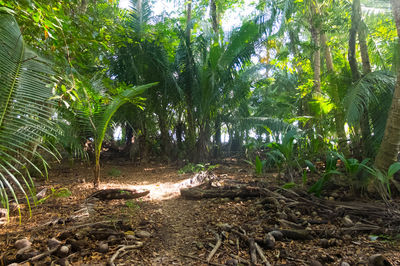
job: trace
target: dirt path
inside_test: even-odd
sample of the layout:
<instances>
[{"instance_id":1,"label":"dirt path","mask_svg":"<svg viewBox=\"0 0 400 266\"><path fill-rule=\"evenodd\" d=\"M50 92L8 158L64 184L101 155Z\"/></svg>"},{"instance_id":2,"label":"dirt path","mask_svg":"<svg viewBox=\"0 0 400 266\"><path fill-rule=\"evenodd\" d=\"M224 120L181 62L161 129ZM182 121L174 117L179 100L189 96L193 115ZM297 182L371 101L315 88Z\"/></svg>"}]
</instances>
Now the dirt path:
<instances>
[{"instance_id":1,"label":"dirt path","mask_svg":"<svg viewBox=\"0 0 400 266\"><path fill-rule=\"evenodd\" d=\"M35 249L42 252L47 249L46 242L55 236L66 244L66 240L76 238L76 231L66 239L61 239L61 232L82 223L91 223L101 221L128 221L129 229L118 228L118 232L124 236L129 231L136 233L141 230L150 233L150 237L143 240L144 246L124 253L114 261L118 265L206 265L205 260L215 243L214 235L208 229L220 232L218 224L227 224L242 228L254 237L262 238L266 233L265 228L279 227L279 214L275 209L261 205L258 198L248 199L207 199L196 201L182 199L179 195L179 189L188 184L188 180L193 174L179 175L176 168L162 165L151 164L138 167L126 164L113 163L104 165L102 188L149 189L149 195L137 201L116 200L96 203L94 214L89 216L83 221L73 221L67 224L54 224L50 226L42 226L47 223L58 219L65 220L79 210L87 197L94 191L90 182L92 173L84 166L67 167L55 170L51 173L50 180L39 185L39 189L46 186L50 192L65 188L72 192L70 197L51 197L42 204L34 208L32 218L24 220L23 224L19 226L15 211L12 223L0 227L0 259L15 258L16 249L14 245L16 240L26 237L32 241ZM394 265L398 265L400 254L398 247L382 241L371 241L368 234L343 235L332 233L328 241L335 240L337 244L327 247L323 247L318 237L309 241L277 241L275 248L271 250L265 249L265 254L273 265L309 265L310 260L318 260L327 265L339 265L342 260L354 265L360 263L365 266L369 256L375 253L384 253ZM112 255L118 250L119 246L127 243L124 237L118 242L111 244L107 253L98 252L98 246L104 240L93 237L93 227L77 233L86 235L86 247L70 255L69 262L73 265L105 265ZM246 243L239 244L237 236L227 233L221 246L211 261L225 264L234 255L249 260L249 251ZM241 166L230 165L219 168L216 174L224 177L243 180L252 177L246 175ZM340 227L340 219L325 224L312 226L317 231L335 232ZM311 219L309 211L296 208L286 208L287 216ZM51 255L46 262L56 262L59 257Z\"/></svg>"}]
</instances>

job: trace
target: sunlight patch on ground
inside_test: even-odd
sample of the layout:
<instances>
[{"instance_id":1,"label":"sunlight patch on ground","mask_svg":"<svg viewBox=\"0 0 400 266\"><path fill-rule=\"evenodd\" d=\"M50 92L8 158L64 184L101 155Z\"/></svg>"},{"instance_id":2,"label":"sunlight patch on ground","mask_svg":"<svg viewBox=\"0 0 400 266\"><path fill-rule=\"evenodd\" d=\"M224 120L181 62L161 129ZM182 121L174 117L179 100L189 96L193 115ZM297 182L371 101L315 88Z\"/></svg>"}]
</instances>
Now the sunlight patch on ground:
<instances>
[{"instance_id":1,"label":"sunlight patch on ground","mask_svg":"<svg viewBox=\"0 0 400 266\"><path fill-rule=\"evenodd\" d=\"M177 182L163 182L165 183L159 182L150 184L146 184L149 182L143 182L136 185L133 185L121 183L104 183L100 185L100 188L103 189L118 188L125 189L148 190L150 191L149 195L143 198L145 200L155 200L153 201L165 200L178 197L180 194L180 189L183 188L191 187L194 185L190 182L192 178L188 178Z\"/></svg>"}]
</instances>

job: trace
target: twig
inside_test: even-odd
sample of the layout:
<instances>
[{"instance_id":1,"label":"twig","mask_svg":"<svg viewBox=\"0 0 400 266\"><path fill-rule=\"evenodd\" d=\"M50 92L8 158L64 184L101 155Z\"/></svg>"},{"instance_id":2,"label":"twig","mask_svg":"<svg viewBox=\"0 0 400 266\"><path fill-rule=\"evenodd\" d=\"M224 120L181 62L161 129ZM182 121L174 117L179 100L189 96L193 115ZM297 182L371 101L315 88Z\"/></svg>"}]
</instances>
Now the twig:
<instances>
[{"instance_id":1,"label":"twig","mask_svg":"<svg viewBox=\"0 0 400 266\"><path fill-rule=\"evenodd\" d=\"M143 246L143 242L136 242L136 244L134 245L124 245L119 248L113 255L110 259L109 261L109 265L114 266L115 266L114 261L118 256L120 253L128 249L134 249L139 248Z\"/></svg>"},{"instance_id":2,"label":"twig","mask_svg":"<svg viewBox=\"0 0 400 266\"><path fill-rule=\"evenodd\" d=\"M250 262L247 260L238 256L239 255L230 254L231 257L237 260L238 260L239 263L244 263L242 264L250 265Z\"/></svg>"},{"instance_id":3,"label":"twig","mask_svg":"<svg viewBox=\"0 0 400 266\"><path fill-rule=\"evenodd\" d=\"M193 256L184 254L179 254L183 257L185 257L200 261L204 263L208 263L209 265L222 266L226 266L223 264L215 263L211 262L207 262L207 261L202 259L198 257Z\"/></svg>"},{"instance_id":4,"label":"twig","mask_svg":"<svg viewBox=\"0 0 400 266\"><path fill-rule=\"evenodd\" d=\"M214 247L210 253L207 258L207 262L209 263L214 255L215 255L216 252L221 245L222 243L221 237L216 232L212 232L214 233L217 240L217 242Z\"/></svg>"},{"instance_id":5,"label":"twig","mask_svg":"<svg viewBox=\"0 0 400 266\"><path fill-rule=\"evenodd\" d=\"M57 251L59 247L59 244L58 246L45 252L44 252L33 257L20 263L21 265L28 262L32 262L42 259L42 258L50 255Z\"/></svg>"},{"instance_id":6,"label":"twig","mask_svg":"<svg viewBox=\"0 0 400 266\"><path fill-rule=\"evenodd\" d=\"M256 251L255 242L253 238L248 238L248 239L250 254L252 265L256 265L257 263L257 255Z\"/></svg>"},{"instance_id":7,"label":"twig","mask_svg":"<svg viewBox=\"0 0 400 266\"><path fill-rule=\"evenodd\" d=\"M255 247L257 251L257 252L261 258L262 259L262 263L267 266L271 266L271 265L265 256L263 251L261 247L256 243L255 242Z\"/></svg>"}]
</instances>

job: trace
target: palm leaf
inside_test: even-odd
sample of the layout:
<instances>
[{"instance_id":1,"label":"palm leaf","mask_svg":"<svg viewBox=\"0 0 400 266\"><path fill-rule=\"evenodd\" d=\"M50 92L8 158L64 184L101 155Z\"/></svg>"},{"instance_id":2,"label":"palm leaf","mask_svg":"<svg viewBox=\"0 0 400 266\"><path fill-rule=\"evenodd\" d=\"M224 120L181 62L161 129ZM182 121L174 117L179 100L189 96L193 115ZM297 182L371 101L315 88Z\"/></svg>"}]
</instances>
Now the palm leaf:
<instances>
[{"instance_id":1,"label":"palm leaf","mask_svg":"<svg viewBox=\"0 0 400 266\"><path fill-rule=\"evenodd\" d=\"M34 163L35 158L43 159L38 150L49 150L42 145L44 136L48 135L55 136L55 124L50 118L53 113L53 104L48 100L52 95L51 87L53 74L49 62L40 57L25 44L15 18L9 14L0 11L0 195L2 203L8 205L8 198L7 193L9 193L18 201L14 189L18 188L25 196L29 204L26 188L33 194L33 183L30 178L28 167L32 167L43 176L39 166Z\"/></svg>"}]
</instances>

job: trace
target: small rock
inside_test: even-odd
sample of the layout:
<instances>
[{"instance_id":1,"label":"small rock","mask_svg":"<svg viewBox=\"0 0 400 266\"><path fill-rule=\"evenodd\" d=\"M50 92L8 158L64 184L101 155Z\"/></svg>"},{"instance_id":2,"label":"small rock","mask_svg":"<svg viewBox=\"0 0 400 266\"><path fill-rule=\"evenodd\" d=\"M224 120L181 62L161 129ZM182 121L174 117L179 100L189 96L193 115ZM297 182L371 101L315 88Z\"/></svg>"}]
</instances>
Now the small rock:
<instances>
[{"instance_id":1,"label":"small rock","mask_svg":"<svg viewBox=\"0 0 400 266\"><path fill-rule=\"evenodd\" d=\"M152 235L148 232L143 230L140 230L136 232L135 235L140 238L148 238Z\"/></svg>"},{"instance_id":2,"label":"small rock","mask_svg":"<svg viewBox=\"0 0 400 266\"><path fill-rule=\"evenodd\" d=\"M344 262L341 262L340 266L350 266L350 264L346 262L342 261Z\"/></svg>"},{"instance_id":3,"label":"small rock","mask_svg":"<svg viewBox=\"0 0 400 266\"><path fill-rule=\"evenodd\" d=\"M344 216L342 221L344 226L349 227L353 226L354 224L353 222L347 214L345 217Z\"/></svg>"},{"instance_id":4,"label":"small rock","mask_svg":"<svg viewBox=\"0 0 400 266\"><path fill-rule=\"evenodd\" d=\"M84 240L80 240L68 239L66 242L66 243L71 245L71 250L74 252L78 252L80 251L88 245L88 243Z\"/></svg>"},{"instance_id":5,"label":"small rock","mask_svg":"<svg viewBox=\"0 0 400 266\"><path fill-rule=\"evenodd\" d=\"M204 246L202 242L196 242L196 245L197 249L201 250L202 248L203 250Z\"/></svg>"},{"instance_id":6,"label":"small rock","mask_svg":"<svg viewBox=\"0 0 400 266\"><path fill-rule=\"evenodd\" d=\"M232 266L237 266L238 265L238 261L235 259L230 259L226 261L225 265Z\"/></svg>"},{"instance_id":7,"label":"small rock","mask_svg":"<svg viewBox=\"0 0 400 266\"><path fill-rule=\"evenodd\" d=\"M330 201L334 201L335 199L335 198L331 196L328 198Z\"/></svg>"},{"instance_id":8,"label":"small rock","mask_svg":"<svg viewBox=\"0 0 400 266\"><path fill-rule=\"evenodd\" d=\"M68 246L64 245L60 247L57 253L59 257L66 257L70 251L70 248Z\"/></svg>"},{"instance_id":9,"label":"small rock","mask_svg":"<svg viewBox=\"0 0 400 266\"><path fill-rule=\"evenodd\" d=\"M15 247L19 250L27 247L29 247L33 244L26 238L22 238L24 239L17 240L15 243Z\"/></svg>"},{"instance_id":10,"label":"small rock","mask_svg":"<svg viewBox=\"0 0 400 266\"><path fill-rule=\"evenodd\" d=\"M269 249L274 249L276 240L275 239L273 235L269 233L265 236L264 241L264 246Z\"/></svg>"},{"instance_id":11,"label":"small rock","mask_svg":"<svg viewBox=\"0 0 400 266\"><path fill-rule=\"evenodd\" d=\"M57 265L58 264L61 266L69 266L70 264L67 258L61 258L57 261Z\"/></svg>"},{"instance_id":12,"label":"small rock","mask_svg":"<svg viewBox=\"0 0 400 266\"><path fill-rule=\"evenodd\" d=\"M326 239L320 239L320 246L324 248L328 248L329 246L329 241Z\"/></svg>"},{"instance_id":13,"label":"small rock","mask_svg":"<svg viewBox=\"0 0 400 266\"><path fill-rule=\"evenodd\" d=\"M100 242L102 243L99 243L98 247L98 251L101 253L107 253L109 249L109 247L108 243Z\"/></svg>"},{"instance_id":14,"label":"small rock","mask_svg":"<svg viewBox=\"0 0 400 266\"><path fill-rule=\"evenodd\" d=\"M274 237L276 241L280 241L283 240L283 233L281 231L275 230L268 233Z\"/></svg>"},{"instance_id":15,"label":"small rock","mask_svg":"<svg viewBox=\"0 0 400 266\"><path fill-rule=\"evenodd\" d=\"M295 213L296 216L301 216L301 212L297 211Z\"/></svg>"},{"instance_id":16,"label":"small rock","mask_svg":"<svg viewBox=\"0 0 400 266\"><path fill-rule=\"evenodd\" d=\"M17 254L16 255L16 259L19 261L24 261L29 259L39 254L39 252L35 250L32 250L31 247L25 247L25 248L18 250Z\"/></svg>"},{"instance_id":17,"label":"small rock","mask_svg":"<svg viewBox=\"0 0 400 266\"><path fill-rule=\"evenodd\" d=\"M371 256L370 256L368 260L368 265L371 266L391 266L392 264L381 254L375 254Z\"/></svg>"},{"instance_id":18,"label":"small rock","mask_svg":"<svg viewBox=\"0 0 400 266\"><path fill-rule=\"evenodd\" d=\"M310 262L310 266L322 266L322 265L319 261L315 260L313 260Z\"/></svg>"},{"instance_id":19,"label":"small rock","mask_svg":"<svg viewBox=\"0 0 400 266\"><path fill-rule=\"evenodd\" d=\"M314 211L310 214L314 217L317 217L318 215L318 213Z\"/></svg>"},{"instance_id":20,"label":"small rock","mask_svg":"<svg viewBox=\"0 0 400 266\"><path fill-rule=\"evenodd\" d=\"M49 239L47 242L47 245L49 249L51 249L55 248L60 245L61 245L61 242L55 238L51 238L53 239Z\"/></svg>"}]
</instances>

